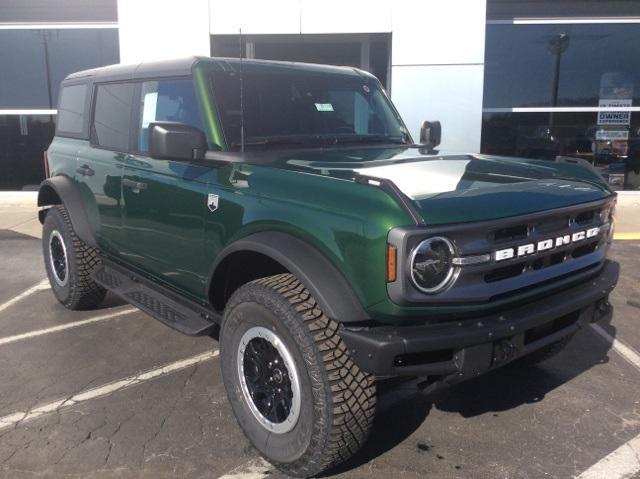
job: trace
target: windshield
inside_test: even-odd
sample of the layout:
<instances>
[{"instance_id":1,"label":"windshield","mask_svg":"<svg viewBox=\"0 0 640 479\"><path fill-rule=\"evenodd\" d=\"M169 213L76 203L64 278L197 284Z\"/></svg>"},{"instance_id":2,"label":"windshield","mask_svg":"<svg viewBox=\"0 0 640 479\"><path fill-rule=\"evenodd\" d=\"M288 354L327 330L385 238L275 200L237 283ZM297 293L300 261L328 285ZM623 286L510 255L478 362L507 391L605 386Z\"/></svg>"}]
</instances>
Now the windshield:
<instances>
[{"instance_id":1,"label":"windshield","mask_svg":"<svg viewBox=\"0 0 640 479\"><path fill-rule=\"evenodd\" d=\"M410 138L404 125L376 80L357 75L318 73L288 70L273 72L243 72L244 135L245 148L259 148L298 147L352 143L410 143ZM238 72L227 71L212 73L216 101L228 147L237 151L240 147L241 116L240 111L240 78Z\"/></svg>"}]
</instances>

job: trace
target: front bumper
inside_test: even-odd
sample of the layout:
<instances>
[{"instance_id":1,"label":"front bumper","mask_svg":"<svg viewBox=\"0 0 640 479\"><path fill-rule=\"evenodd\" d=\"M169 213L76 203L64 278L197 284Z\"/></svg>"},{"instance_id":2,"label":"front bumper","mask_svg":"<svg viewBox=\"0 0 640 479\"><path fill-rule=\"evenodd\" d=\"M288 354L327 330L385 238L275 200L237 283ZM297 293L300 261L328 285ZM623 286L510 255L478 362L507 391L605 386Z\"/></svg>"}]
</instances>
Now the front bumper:
<instances>
[{"instance_id":1,"label":"front bumper","mask_svg":"<svg viewBox=\"0 0 640 479\"><path fill-rule=\"evenodd\" d=\"M572 334L585 325L611 315L611 307L608 302L608 295L617 283L620 268L618 263L606 260L598 274L584 283L543 298L496 314L460 321L450 321L418 326L379 326L364 328L343 328L340 334L351 353L353 359L361 369L379 376L425 376L445 379L451 383L475 376L525 355Z\"/></svg>"}]
</instances>

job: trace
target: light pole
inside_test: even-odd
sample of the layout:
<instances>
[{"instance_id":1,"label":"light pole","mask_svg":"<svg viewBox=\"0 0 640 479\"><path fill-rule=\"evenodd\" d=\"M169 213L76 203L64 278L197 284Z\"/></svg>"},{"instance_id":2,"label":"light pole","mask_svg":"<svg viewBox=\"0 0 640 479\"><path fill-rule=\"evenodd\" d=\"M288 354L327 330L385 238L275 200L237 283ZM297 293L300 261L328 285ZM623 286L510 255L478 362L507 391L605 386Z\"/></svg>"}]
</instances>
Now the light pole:
<instances>
[{"instance_id":1,"label":"light pole","mask_svg":"<svg viewBox=\"0 0 640 479\"><path fill-rule=\"evenodd\" d=\"M569 33L562 32L552 36L549 41L548 46L549 51L554 55L554 69L552 81L552 85L551 108L557 107L561 55L568 49L570 41ZM552 110L549 114L549 133L551 136L551 131L553 127L554 119L554 113Z\"/></svg>"}]
</instances>

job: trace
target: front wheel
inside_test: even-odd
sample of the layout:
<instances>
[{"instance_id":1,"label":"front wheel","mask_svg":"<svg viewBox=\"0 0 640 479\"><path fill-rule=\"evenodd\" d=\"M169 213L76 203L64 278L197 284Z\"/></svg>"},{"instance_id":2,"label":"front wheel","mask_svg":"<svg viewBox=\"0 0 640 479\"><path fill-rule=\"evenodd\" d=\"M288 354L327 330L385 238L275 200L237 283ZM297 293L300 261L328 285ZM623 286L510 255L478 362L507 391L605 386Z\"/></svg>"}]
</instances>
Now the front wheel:
<instances>
[{"instance_id":1,"label":"front wheel","mask_svg":"<svg viewBox=\"0 0 640 479\"><path fill-rule=\"evenodd\" d=\"M326 317L304 286L292 274L280 274L248 283L235 292L225 310L221 336L221 357L223 377L232 409L244 433L261 454L286 474L298 477L310 477L339 464L353 455L361 446L369 434L375 410L375 382L372 376L360 370L353 362L338 333L338 323Z\"/></svg>"}]
</instances>

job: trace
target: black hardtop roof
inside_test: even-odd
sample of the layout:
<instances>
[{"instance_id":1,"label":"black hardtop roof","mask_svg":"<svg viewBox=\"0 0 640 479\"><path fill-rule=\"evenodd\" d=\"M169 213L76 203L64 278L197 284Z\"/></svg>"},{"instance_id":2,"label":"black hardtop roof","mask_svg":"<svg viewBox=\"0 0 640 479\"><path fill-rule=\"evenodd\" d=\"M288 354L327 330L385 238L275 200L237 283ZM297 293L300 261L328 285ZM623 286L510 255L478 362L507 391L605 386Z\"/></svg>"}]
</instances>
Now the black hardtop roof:
<instances>
[{"instance_id":1,"label":"black hardtop roof","mask_svg":"<svg viewBox=\"0 0 640 479\"><path fill-rule=\"evenodd\" d=\"M193 56L177 59L129 64L118 64L86 70L70 74L65 79L63 83L81 80L102 81L116 81L140 79L154 77L165 77L186 76L191 74L193 66L197 63L207 63L224 71L231 69L237 71L240 64L240 58L219 58ZM291 62L285 62L268 60L242 59L244 71L272 69L277 70L291 70L332 74L363 75L370 76L370 74L353 67L347 67Z\"/></svg>"}]
</instances>

